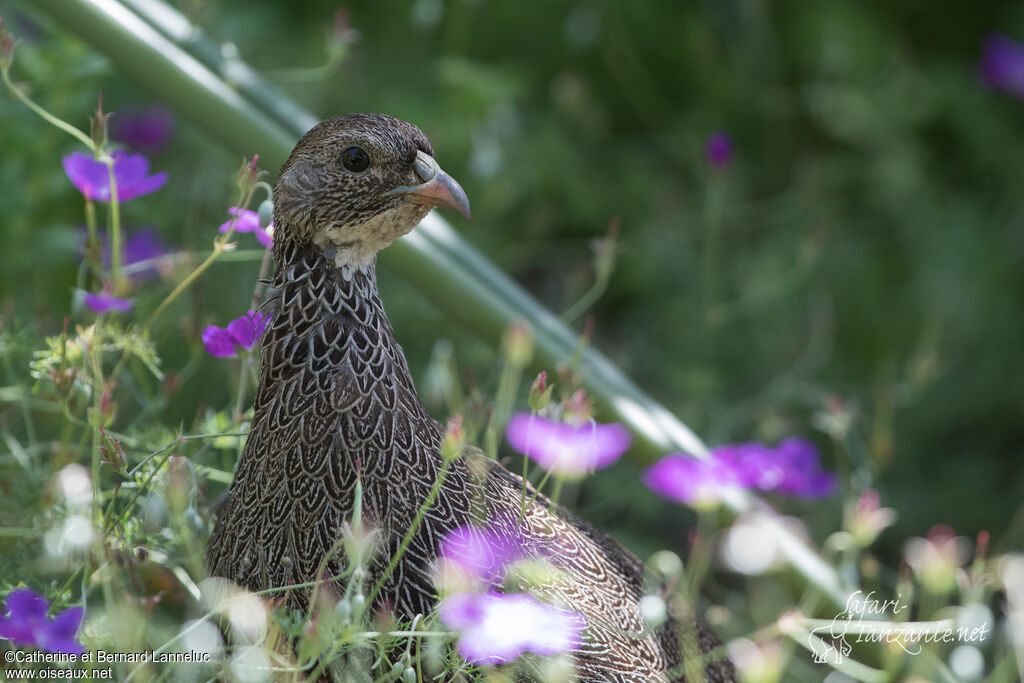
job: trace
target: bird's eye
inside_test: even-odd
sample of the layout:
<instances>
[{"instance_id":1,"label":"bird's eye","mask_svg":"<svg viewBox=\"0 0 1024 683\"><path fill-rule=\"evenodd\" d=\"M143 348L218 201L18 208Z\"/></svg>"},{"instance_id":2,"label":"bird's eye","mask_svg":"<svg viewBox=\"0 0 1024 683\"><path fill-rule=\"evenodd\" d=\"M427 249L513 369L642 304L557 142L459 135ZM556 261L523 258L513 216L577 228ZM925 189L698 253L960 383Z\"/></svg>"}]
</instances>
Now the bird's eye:
<instances>
[{"instance_id":1,"label":"bird's eye","mask_svg":"<svg viewBox=\"0 0 1024 683\"><path fill-rule=\"evenodd\" d=\"M358 173L368 169L370 162L370 158L366 151L359 147L354 146L345 149L342 155L342 164L347 170Z\"/></svg>"}]
</instances>

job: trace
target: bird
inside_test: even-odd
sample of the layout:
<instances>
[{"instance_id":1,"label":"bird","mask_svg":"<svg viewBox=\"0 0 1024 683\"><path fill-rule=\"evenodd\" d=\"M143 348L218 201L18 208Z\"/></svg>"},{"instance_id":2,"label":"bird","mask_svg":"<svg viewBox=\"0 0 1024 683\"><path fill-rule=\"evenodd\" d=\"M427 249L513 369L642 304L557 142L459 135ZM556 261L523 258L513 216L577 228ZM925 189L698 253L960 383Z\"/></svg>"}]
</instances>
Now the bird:
<instances>
[{"instance_id":1,"label":"bird","mask_svg":"<svg viewBox=\"0 0 1024 683\"><path fill-rule=\"evenodd\" d=\"M470 218L469 200L460 185L440 168L428 139L416 126L386 115L365 113L340 115L317 124L301 138L280 171L273 189L273 253L275 268L264 307L271 319L261 342L259 375L250 430L226 498L217 511L205 558L211 576L225 578L252 592L278 588L289 608L307 609L313 582L343 574L346 560L338 550L342 529L351 522L359 487L361 521L377 530L381 551L367 568L370 581L383 581L376 601L404 619L430 613L437 601L438 544L447 532L466 526L510 529L528 553L550 558L569 577L547 587L548 599L583 614L589 624L583 642L572 652L579 681L666 681L682 679L678 628L671 619L656 630L647 629L638 605L645 592L644 565L632 552L549 499L479 449L468 446L449 465L443 483L392 572L384 572L442 472L445 428L424 409L378 292L375 267L377 253L414 228L433 207L452 209ZM732 666L726 659L705 664L708 681L734 681ZM696 639L705 653L721 643L701 621ZM523 511L524 486L531 495Z\"/></svg>"}]
</instances>

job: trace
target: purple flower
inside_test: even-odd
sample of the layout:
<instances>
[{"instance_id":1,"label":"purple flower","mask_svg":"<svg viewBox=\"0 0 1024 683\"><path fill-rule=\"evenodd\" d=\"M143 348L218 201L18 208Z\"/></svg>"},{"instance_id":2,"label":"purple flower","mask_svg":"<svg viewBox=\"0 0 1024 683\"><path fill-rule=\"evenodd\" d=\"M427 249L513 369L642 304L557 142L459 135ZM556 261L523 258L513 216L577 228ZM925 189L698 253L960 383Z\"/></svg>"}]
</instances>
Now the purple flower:
<instances>
[{"instance_id":1,"label":"purple flower","mask_svg":"<svg viewBox=\"0 0 1024 683\"><path fill-rule=\"evenodd\" d=\"M119 298L104 292L102 293L85 293L83 297L85 305L98 314L103 314L114 311L126 313L132 310L133 304L130 300Z\"/></svg>"},{"instance_id":2,"label":"purple flower","mask_svg":"<svg viewBox=\"0 0 1024 683\"><path fill-rule=\"evenodd\" d=\"M167 145L174 131L174 119L169 109L161 106L153 106L142 109L120 111L111 119L112 138L126 144L136 151L148 154L158 153Z\"/></svg>"},{"instance_id":3,"label":"purple flower","mask_svg":"<svg viewBox=\"0 0 1024 683\"><path fill-rule=\"evenodd\" d=\"M593 422L584 423L578 427L526 414L519 414L511 419L507 428L507 437L513 448L533 459L544 468L555 473L570 476L580 476L613 463L630 447L630 435L626 428L618 423L603 425Z\"/></svg>"},{"instance_id":4,"label":"purple flower","mask_svg":"<svg viewBox=\"0 0 1024 683\"><path fill-rule=\"evenodd\" d=\"M51 620L47 618L48 605L46 599L29 589L18 589L8 594L5 604L6 613L0 620L0 638L8 639L17 644L27 646L33 646L49 652L61 652L69 654L82 654L86 649L75 640L84 615L83 607L72 607L63 611Z\"/></svg>"},{"instance_id":5,"label":"purple flower","mask_svg":"<svg viewBox=\"0 0 1024 683\"><path fill-rule=\"evenodd\" d=\"M984 83L993 89L1001 90L1020 98L1024 98L1024 44L1017 43L1003 35L994 34L987 38L983 50L983 54L979 67L980 76Z\"/></svg>"},{"instance_id":6,"label":"purple flower","mask_svg":"<svg viewBox=\"0 0 1024 683\"><path fill-rule=\"evenodd\" d=\"M168 249L156 231L151 228L143 228L128 235L122 244L122 268L146 261L152 262L168 254ZM129 269L129 275L133 281L139 282L157 275L157 267L154 263L140 269ZM111 260L111 250L104 237L100 235L98 239L102 247L102 261L104 269L109 269ZM83 230L83 239L82 250L86 250L87 238Z\"/></svg>"},{"instance_id":7,"label":"purple flower","mask_svg":"<svg viewBox=\"0 0 1024 683\"><path fill-rule=\"evenodd\" d=\"M556 655L578 648L582 642L582 634L587 624L581 614L543 603L530 595L489 592L484 594L461 593L445 598L441 604L439 612L442 622L453 629L461 632L458 643L459 652L469 662L479 665L495 665L510 661L527 651L542 655Z\"/></svg>"},{"instance_id":8,"label":"purple flower","mask_svg":"<svg viewBox=\"0 0 1024 683\"><path fill-rule=\"evenodd\" d=\"M259 216L256 212L246 209L241 209L237 207L230 207L228 211L231 216L238 216L235 226L235 231L241 233L254 233L257 239L264 247L269 248L273 245L272 233L273 223L271 222L265 229L260 226ZM226 233L230 228L232 220L228 220L219 227L220 233Z\"/></svg>"},{"instance_id":9,"label":"purple flower","mask_svg":"<svg viewBox=\"0 0 1024 683\"><path fill-rule=\"evenodd\" d=\"M696 507L718 503L727 489L757 489L786 496L813 499L827 497L835 491L837 484L836 473L822 469L817 448L809 441L797 438L787 438L774 448L758 443L724 445L713 449L709 460L699 460L683 454L668 455L646 471L643 482L653 491L664 497Z\"/></svg>"},{"instance_id":10,"label":"purple flower","mask_svg":"<svg viewBox=\"0 0 1024 683\"><path fill-rule=\"evenodd\" d=\"M788 496L814 499L826 497L835 491L837 481L835 473L822 469L817 448L809 441L797 438L787 438L773 449L759 443L737 444L722 446L712 450L715 458L731 467L742 485Z\"/></svg>"},{"instance_id":11,"label":"purple flower","mask_svg":"<svg viewBox=\"0 0 1024 683\"><path fill-rule=\"evenodd\" d=\"M696 507L714 506L720 502L724 492L730 488L743 488L735 472L728 464L715 458L700 460L684 454L673 454L663 458L645 472L643 481L647 487L662 497Z\"/></svg>"},{"instance_id":12,"label":"purple flower","mask_svg":"<svg viewBox=\"0 0 1024 683\"><path fill-rule=\"evenodd\" d=\"M152 175L148 175L149 163L145 156L119 150L112 153L119 203L156 191L167 182L167 173L162 171ZM73 152L62 159L65 172L76 188L88 198L94 201L109 202L111 196L108 171L107 166L89 155L77 152Z\"/></svg>"},{"instance_id":13,"label":"purple flower","mask_svg":"<svg viewBox=\"0 0 1024 683\"><path fill-rule=\"evenodd\" d=\"M731 139L725 132L718 131L709 135L705 143L705 158L710 165L717 168L723 168L727 166L731 163L733 156L733 147Z\"/></svg>"},{"instance_id":14,"label":"purple flower","mask_svg":"<svg viewBox=\"0 0 1024 683\"><path fill-rule=\"evenodd\" d=\"M250 310L247 314L229 323L225 329L211 324L204 329L202 336L207 352L216 357L232 357L237 355L239 346L245 350L251 350L264 332L271 316L265 313Z\"/></svg>"},{"instance_id":15,"label":"purple flower","mask_svg":"<svg viewBox=\"0 0 1024 683\"><path fill-rule=\"evenodd\" d=\"M501 533L496 529L471 526L463 526L452 530L443 537L439 545L439 555L445 564L456 567L470 577L482 579L490 584L500 583L506 567L522 557L521 546L517 539Z\"/></svg>"}]
</instances>

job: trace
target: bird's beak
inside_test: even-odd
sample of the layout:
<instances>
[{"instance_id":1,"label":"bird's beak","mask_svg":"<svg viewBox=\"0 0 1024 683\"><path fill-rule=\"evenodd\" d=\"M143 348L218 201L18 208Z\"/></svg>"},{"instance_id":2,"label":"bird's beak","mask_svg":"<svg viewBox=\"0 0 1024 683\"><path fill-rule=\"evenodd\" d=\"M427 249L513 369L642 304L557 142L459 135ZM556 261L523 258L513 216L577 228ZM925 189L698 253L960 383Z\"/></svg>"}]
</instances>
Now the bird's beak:
<instances>
[{"instance_id":1,"label":"bird's beak","mask_svg":"<svg viewBox=\"0 0 1024 683\"><path fill-rule=\"evenodd\" d=\"M456 181L441 169L434 158L422 151L418 151L415 166L416 173L424 182L418 185L402 186L386 192L383 196L407 195L410 200L427 206L454 209L468 219L471 217L469 201L464 191Z\"/></svg>"}]
</instances>

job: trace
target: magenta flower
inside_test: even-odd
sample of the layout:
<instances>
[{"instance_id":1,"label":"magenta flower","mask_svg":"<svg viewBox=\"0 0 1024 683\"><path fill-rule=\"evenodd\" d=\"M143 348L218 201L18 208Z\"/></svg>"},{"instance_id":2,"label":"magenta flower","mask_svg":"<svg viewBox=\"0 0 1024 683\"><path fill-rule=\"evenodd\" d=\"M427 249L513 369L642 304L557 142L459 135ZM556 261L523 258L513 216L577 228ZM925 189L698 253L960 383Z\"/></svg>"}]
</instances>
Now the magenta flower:
<instances>
[{"instance_id":1,"label":"magenta flower","mask_svg":"<svg viewBox=\"0 0 1024 683\"><path fill-rule=\"evenodd\" d=\"M154 106L141 109L119 111L112 117L111 126L113 139L126 144L137 152L148 154L158 153L168 144L174 132L174 119L169 109L161 106Z\"/></svg>"},{"instance_id":2,"label":"magenta flower","mask_svg":"<svg viewBox=\"0 0 1024 683\"><path fill-rule=\"evenodd\" d=\"M18 589L8 594L5 603L6 612L0 619L0 638L8 639L19 645L36 647L49 652L61 652L69 654L82 654L86 649L75 640L84 615L83 607L72 607L65 610L51 620L47 618L48 604L44 597L29 589Z\"/></svg>"},{"instance_id":3,"label":"magenta flower","mask_svg":"<svg viewBox=\"0 0 1024 683\"><path fill-rule=\"evenodd\" d=\"M740 482L734 470L726 464L714 458L702 460L683 454L673 454L663 458L645 472L643 481L647 487L662 497L697 508L716 505L721 501L723 493L730 488L746 488Z\"/></svg>"},{"instance_id":4,"label":"magenta flower","mask_svg":"<svg viewBox=\"0 0 1024 683\"><path fill-rule=\"evenodd\" d=\"M1015 42L1003 35L994 34L988 37L983 48L983 54L979 67L980 77L985 84L994 89L1003 91L1020 98L1024 98L1024 44Z\"/></svg>"},{"instance_id":5,"label":"magenta flower","mask_svg":"<svg viewBox=\"0 0 1024 683\"><path fill-rule=\"evenodd\" d=\"M717 168L723 168L727 166L731 163L733 156L733 147L731 139L725 132L718 131L709 135L705 143L705 158L710 165Z\"/></svg>"},{"instance_id":6,"label":"magenta flower","mask_svg":"<svg viewBox=\"0 0 1024 683\"><path fill-rule=\"evenodd\" d=\"M122 268L129 267L144 261L152 262L168 254L168 249L156 231L152 228L142 228L126 236L122 244L122 257L121 262ZM157 266L153 264L139 269L129 268L128 274L133 281L140 282L157 275ZM111 260L111 250L102 234L98 238L102 246L102 264L105 269L109 269ZM85 234L83 230L83 252L85 248Z\"/></svg>"},{"instance_id":7,"label":"magenta flower","mask_svg":"<svg viewBox=\"0 0 1024 683\"><path fill-rule=\"evenodd\" d=\"M264 247L269 248L273 245L272 231L273 225L272 221L265 229L260 226L259 216L256 212L246 209L241 209L237 207L230 207L228 211L231 216L238 216L235 226L235 231L241 233L254 233L257 239ZM219 228L220 233L226 233L230 229L231 223L231 219L222 224Z\"/></svg>"},{"instance_id":8,"label":"magenta flower","mask_svg":"<svg viewBox=\"0 0 1024 683\"><path fill-rule=\"evenodd\" d=\"M129 300L116 297L105 292L100 293L85 293L83 297L85 305L98 314L104 314L113 311L125 313L130 312L133 307L133 303Z\"/></svg>"},{"instance_id":9,"label":"magenta flower","mask_svg":"<svg viewBox=\"0 0 1024 683\"><path fill-rule=\"evenodd\" d=\"M757 489L786 496L813 499L827 497L835 491L837 484L836 474L822 468L817 449L811 442L797 438L784 439L775 449L759 443L733 444L714 448L708 460L698 460L683 454L668 455L646 471L644 481L648 488L664 497L696 507L719 502L727 489Z\"/></svg>"},{"instance_id":10,"label":"magenta flower","mask_svg":"<svg viewBox=\"0 0 1024 683\"><path fill-rule=\"evenodd\" d=\"M496 665L513 660L528 651L545 656L560 654L579 648L586 622L581 614L543 603L530 595L522 594L505 595L493 592L483 594L461 593L445 598L440 605L439 613L442 621L450 628L461 632L458 642L458 650L467 661L479 665Z\"/></svg>"},{"instance_id":11,"label":"magenta flower","mask_svg":"<svg viewBox=\"0 0 1024 683\"><path fill-rule=\"evenodd\" d=\"M576 427L537 416L518 414L511 419L507 428L507 440L516 450L528 456L549 471L568 476L581 476L612 464L630 447L630 436L628 430L619 423L603 425L591 421Z\"/></svg>"},{"instance_id":12,"label":"magenta flower","mask_svg":"<svg viewBox=\"0 0 1024 683\"><path fill-rule=\"evenodd\" d=\"M813 499L826 497L834 492L837 482L836 474L821 467L818 451L812 442L797 438L787 438L773 449L758 443L724 445L713 450L713 457L733 469L741 485L787 496Z\"/></svg>"},{"instance_id":13,"label":"magenta flower","mask_svg":"<svg viewBox=\"0 0 1024 683\"><path fill-rule=\"evenodd\" d=\"M114 161L114 175L117 186L118 202L124 202L154 192L163 186L167 181L167 173L162 171L149 176L149 163L145 156L118 150L111 154ZM75 187L92 201L109 202L111 197L108 170L106 165L83 153L74 152L62 158L65 172Z\"/></svg>"},{"instance_id":14,"label":"magenta flower","mask_svg":"<svg viewBox=\"0 0 1024 683\"><path fill-rule=\"evenodd\" d=\"M452 564L473 578L479 578L490 584L497 584L501 582L505 568L522 557L521 544L518 540L493 528L483 528L472 526L463 526L449 531L442 539L439 545L439 555L444 562Z\"/></svg>"},{"instance_id":15,"label":"magenta flower","mask_svg":"<svg viewBox=\"0 0 1024 683\"><path fill-rule=\"evenodd\" d=\"M265 331L271 315L265 313L250 310L247 314L229 323L225 329L211 324L205 328L202 334L202 339L208 353L217 357L233 357L237 355L240 349L251 350Z\"/></svg>"}]
</instances>

